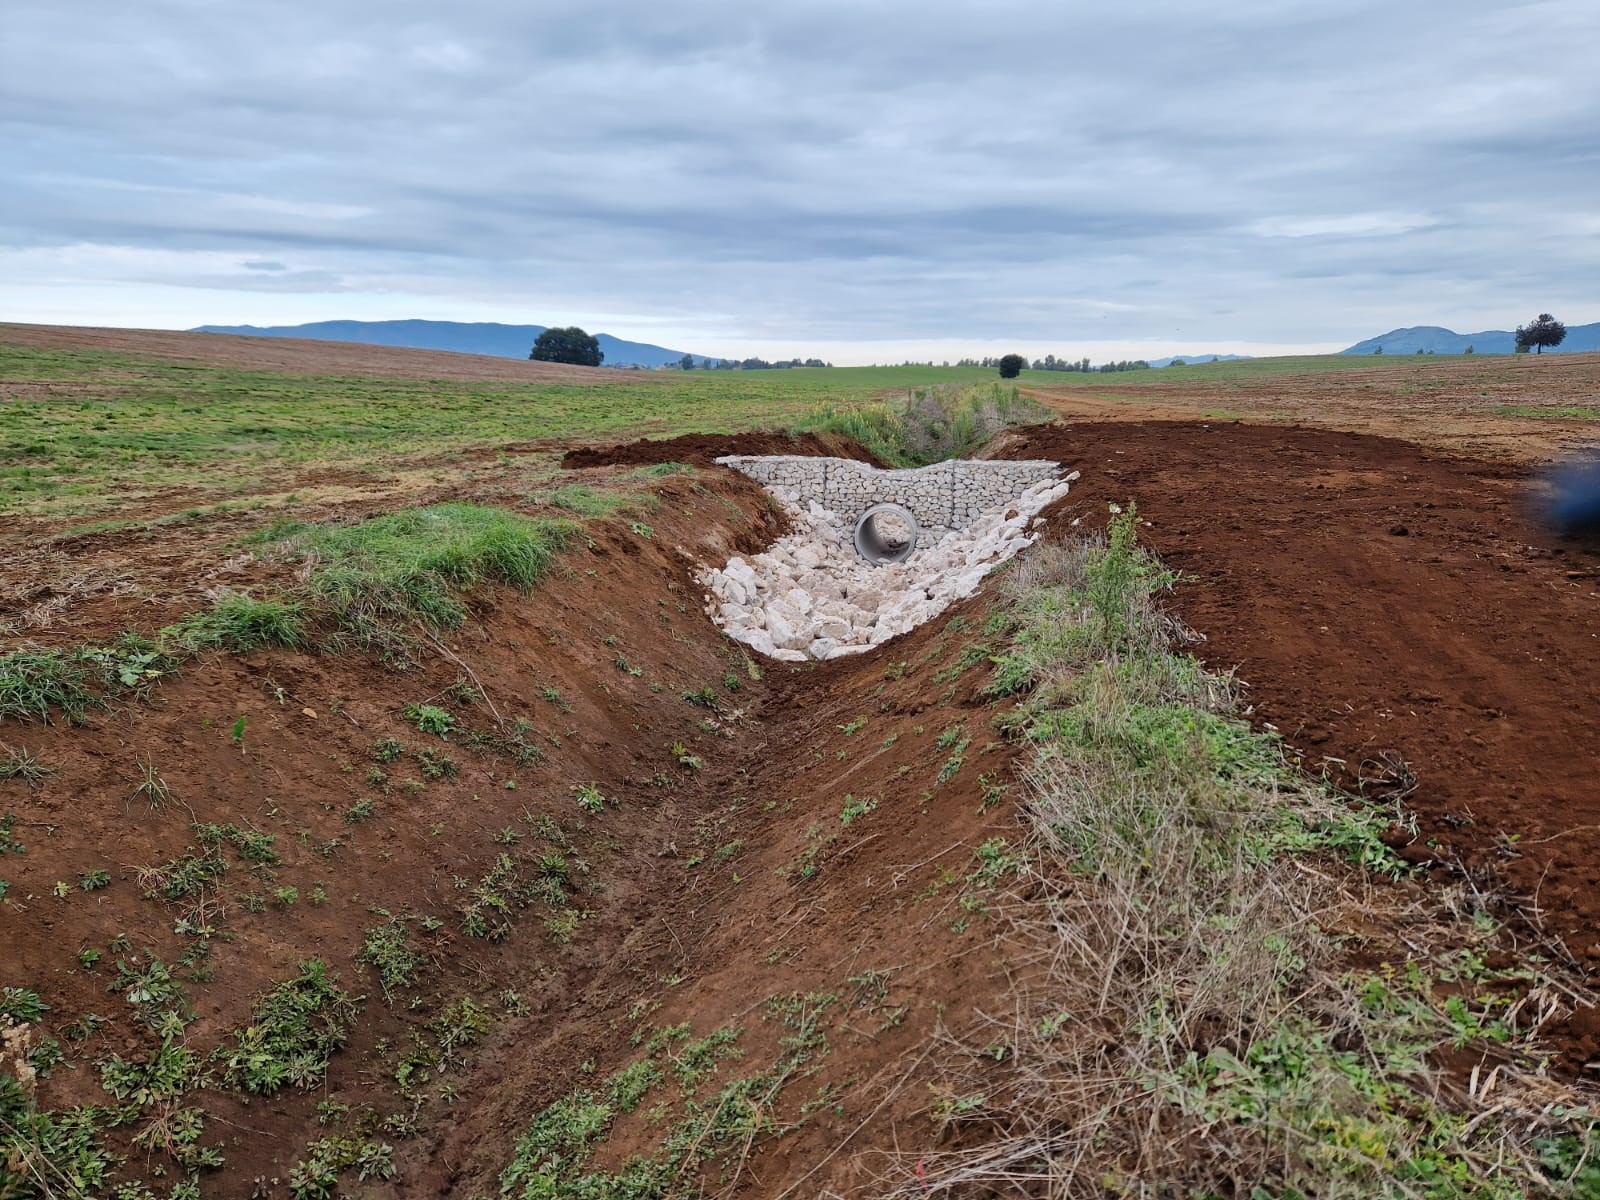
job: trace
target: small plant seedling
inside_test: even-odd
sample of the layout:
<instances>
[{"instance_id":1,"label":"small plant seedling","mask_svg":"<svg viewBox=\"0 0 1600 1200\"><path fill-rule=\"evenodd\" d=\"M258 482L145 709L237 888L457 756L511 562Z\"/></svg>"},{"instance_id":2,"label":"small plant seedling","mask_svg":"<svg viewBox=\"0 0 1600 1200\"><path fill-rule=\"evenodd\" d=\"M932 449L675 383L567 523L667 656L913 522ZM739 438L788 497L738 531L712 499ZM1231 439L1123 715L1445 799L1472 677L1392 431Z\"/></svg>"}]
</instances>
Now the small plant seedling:
<instances>
[{"instance_id":1,"label":"small plant seedling","mask_svg":"<svg viewBox=\"0 0 1600 1200\"><path fill-rule=\"evenodd\" d=\"M4 756L0 758L0 780L20 779L31 786L35 786L52 773L54 769L46 766L31 752L24 748L6 746Z\"/></svg>"},{"instance_id":2,"label":"small plant seedling","mask_svg":"<svg viewBox=\"0 0 1600 1200\"><path fill-rule=\"evenodd\" d=\"M148 761L136 764L135 787L129 799L145 798L151 809L158 811L173 798L171 788L155 769L152 762Z\"/></svg>"},{"instance_id":3,"label":"small plant seedling","mask_svg":"<svg viewBox=\"0 0 1600 1200\"><path fill-rule=\"evenodd\" d=\"M403 713L406 719L414 724L420 732L432 734L446 739L456 724L456 718L445 709L431 704L413 704L406 705Z\"/></svg>"},{"instance_id":4,"label":"small plant seedling","mask_svg":"<svg viewBox=\"0 0 1600 1200\"><path fill-rule=\"evenodd\" d=\"M242 747L248 722L246 716L241 715L233 722L230 732L231 740Z\"/></svg>"},{"instance_id":5,"label":"small plant seedling","mask_svg":"<svg viewBox=\"0 0 1600 1200\"><path fill-rule=\"evenodd\" d=\"M858 800L851 795L847 794L840 816L841 828L846 828L855 820L876 810L879 803L878 799L874 797L864 797Z\"/></svg>"},{"instance_id":6,"label":"small plant seedling","mask_svg":"<svg viewBox=\"0 0 1600 1200\"><path fill-rule=\"evenodd\" d=\"M598 814L603 810L605 799L601 792L592 784L582 784L575 789L578 804L583 810L591 814Z\"/></svg>"}]
</instances>

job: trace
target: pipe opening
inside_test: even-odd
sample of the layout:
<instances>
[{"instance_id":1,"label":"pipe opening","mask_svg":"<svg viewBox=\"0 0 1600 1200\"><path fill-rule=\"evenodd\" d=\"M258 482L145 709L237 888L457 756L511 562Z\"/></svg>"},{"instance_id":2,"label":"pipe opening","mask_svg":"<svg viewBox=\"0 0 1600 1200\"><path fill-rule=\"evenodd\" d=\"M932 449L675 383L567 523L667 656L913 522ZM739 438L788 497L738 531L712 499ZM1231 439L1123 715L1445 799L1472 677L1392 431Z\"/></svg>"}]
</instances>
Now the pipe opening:
<instances>
[{"instance_id":1,"label":"pipe opening","mask_svg":"<svg viewBox=\"0 0 1600 1200\"><path fill-rule=\"evenodd\" d=\"M903 562L915 551L920 531L915 519L909 511L899 505L884 503L869 507L857 521L854 532L854 546L859 556L871 565L882 566Z\"/></svg>"}]
</instances>

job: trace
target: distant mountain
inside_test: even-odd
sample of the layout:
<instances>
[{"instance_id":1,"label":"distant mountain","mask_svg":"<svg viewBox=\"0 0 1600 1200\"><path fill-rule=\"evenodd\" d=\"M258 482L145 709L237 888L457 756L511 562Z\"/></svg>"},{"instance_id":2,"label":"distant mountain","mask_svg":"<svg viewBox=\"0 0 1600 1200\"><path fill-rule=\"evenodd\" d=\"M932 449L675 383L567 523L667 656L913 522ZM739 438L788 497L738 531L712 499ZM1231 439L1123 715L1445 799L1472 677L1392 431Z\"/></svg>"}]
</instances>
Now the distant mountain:
<instances>
[{"instance_id":1,"label":"distant mountain","mask_svg":"<svg viewBox=\"0 0 1600 1200\"><path fill-rule=\"evenodd\" d=\"M1385 355L1426 353L1445 354L1461 354L1470 346L1477 354L1512 354L1516 348L1514 332L1494 330L1463 334L1438 326L1399 328L1358 343L1339 353L1350 355L1371 354L1380 347ZM1558 348L1546 349L1545 353L1577 352L1600 350L1600 323L1568 327L1566 337Z\"/></svg>"},{"instance_id":2,"label":"distant mountain","mask_svg":"<svg viewBox=\"0 0 1600 1200\"><path fill-rule=\"evenodd\" d=\"M1152 368L1162 368L1171 366L1174 362L1181 361L1187 365L1198 365L1215 361L1225 362L1246 360L1254 356L1243 355L1206 353L1177 355L1149 361Z\"/></svg>"},{"instance_id":3,"label":"distant mountain","mask_svg":"<svg viewBox=\"0 0 1600 1200\"><path fill-rule=\"evenodd\" d=\"M417 320L378 321L374 322L339 320L273 327L204 325L190 331L195 332L335 341L477 354L522 359L527 359L537 337L547 326ZM652 367L680 360L685 352L621 339L602 333L595 335L604 354L603 365Z\"/></svg>"}]
</instances>

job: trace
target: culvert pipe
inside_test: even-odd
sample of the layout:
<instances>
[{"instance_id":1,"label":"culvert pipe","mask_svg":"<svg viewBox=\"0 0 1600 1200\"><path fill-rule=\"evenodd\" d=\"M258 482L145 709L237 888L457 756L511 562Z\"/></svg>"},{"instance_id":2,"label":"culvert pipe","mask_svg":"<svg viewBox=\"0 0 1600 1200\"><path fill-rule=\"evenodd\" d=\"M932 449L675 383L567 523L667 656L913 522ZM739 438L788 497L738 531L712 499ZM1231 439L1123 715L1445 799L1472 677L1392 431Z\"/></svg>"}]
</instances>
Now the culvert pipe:
<instances>
[{"instance_id":1,"label":"culvert pipe","mask_svg":"<svg viewBox=\"0 0 1600 1200\"><path fill-rule=\"evenodd\" d=\"M861 559L874 566L882 566L904 562L916 549L920 530L915 518L910 511L899 505L890 503L879 503L868 508L856 522L853 538L855 548Z\"/></svg>"}]
</instances>

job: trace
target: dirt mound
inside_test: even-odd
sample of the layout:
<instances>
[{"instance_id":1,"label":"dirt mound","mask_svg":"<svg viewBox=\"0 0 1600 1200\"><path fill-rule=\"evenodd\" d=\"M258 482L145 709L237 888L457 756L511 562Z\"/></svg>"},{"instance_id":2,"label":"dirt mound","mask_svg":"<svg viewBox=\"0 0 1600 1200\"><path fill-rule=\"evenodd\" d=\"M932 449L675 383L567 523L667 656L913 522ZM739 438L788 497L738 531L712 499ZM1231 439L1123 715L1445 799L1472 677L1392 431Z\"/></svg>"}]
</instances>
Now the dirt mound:
<instances>
[{"instance_id":1,"label":"dirt mound","mask_svg":"<svg viewBox=\"0 0 1600 1200\"><path fill-rule=\"evenodd\" d=\"M642 438L633 442L606 447L582 447L568 450L561 464L564 468L575 469L609 466L637 466L679 461L709 467L717 457L729 455L806 455L848 458L878 466L885 465L853 440L838 435L790 434L756 432L736 435L686 435L663 439Z\"/></svg>"}]
</instances>

